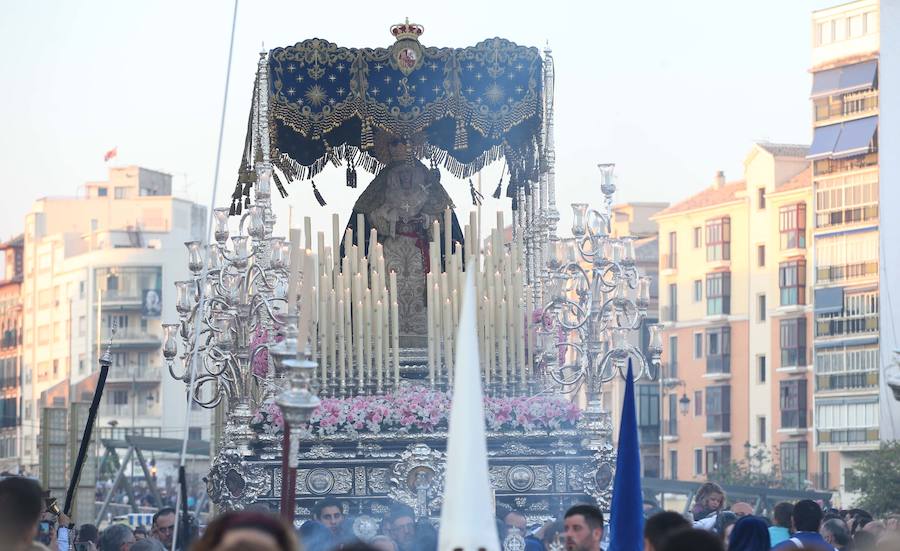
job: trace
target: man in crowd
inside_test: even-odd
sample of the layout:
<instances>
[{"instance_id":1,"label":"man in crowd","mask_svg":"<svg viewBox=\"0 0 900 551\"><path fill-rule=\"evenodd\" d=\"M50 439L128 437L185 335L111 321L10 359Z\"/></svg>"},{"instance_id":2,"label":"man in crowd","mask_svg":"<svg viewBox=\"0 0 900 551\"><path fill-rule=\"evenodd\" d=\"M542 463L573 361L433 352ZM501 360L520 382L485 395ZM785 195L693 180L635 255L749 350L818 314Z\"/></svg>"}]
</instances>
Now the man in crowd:
<instances>
[{"instance_id":1,"label":"man in crowd","mask_svg":"<svg viewBox=\"0 0 900 551\"><path fill-rule=\"evenodd\" d=\"M10 477L0 481L0 542L11 551L22 551L36 549L43 551L48 547L33 542L38 533L38 526L45 508L42 490L40 486L36 481L21 477Z\"/></svg>"},{"instance_id":2,"label":"man in crowd","mask_svg":"<svg viewBox=\"0 0 900 551\"><path fill-rule=\"evenodd\" d=\"M135 542L135 538L130 527L123 524L115 524L105 529L100 539L100 544L99 551L129 551L131 547Z\"/></svg>"},{"instance_id":3,"label":"man in crowd","mask_svg":"<svg viewBox=\"0 0 900 551\"><path fill-rule=\"evenodd\" d=\"M823 516L823 512L820 506L812 500L801 500L794 505L791 517L794 533L792 537L772 548L778 551L786 551L796 549L835 549L822 536L819 532Z\"/></svg>"},{"instance_id":4,"label":"man in crowd","mask_svg":"<svg viewBox=\"0 0 900 551\"><path fill-rule=\"evenodd\" d=\"M151 529L151 537L159 541L167 550L171 550L176 520L176 514L174 509L170 507L165 507L160 509L153 515Z\"/></svg>"},{"instance_id":5,"label":"man in crowd","mask_svg":"<svg viewBox=\"0 0 900 551\"><path fill-rule=\"evenodd\" d=\"M731 511L735 514L738 519L744 516L753 515L753 507L749 503L743 502L735 502L731 507Z\"/></svg>"},{"instance_id":6,"label":"man in crowd","mask_svg":"<svg viewBox=\"0 0 900 551\"><path fill-rule=\"evenodd\" d=\"M786 540L791 537L790 529L791 525L791 519L793 508L793 504L789 502L781 502L775 505L773 512L772 525L769 527L770 541L773 547Z\"/></svg>"},{"instance_id":7,"label":"man in crowd","mask_svg":"<svg viewBox=\"0 0 900 551\"><path fill-rule=\"evenodd\" d=\"M514 528L518 530L520 534L524 537L526 532L527 519L524 513L515 509L511 509L502 518L502 519L507 531Z\"/></svg>"},{"instance_id":8,"label":"man in crowd","mask_svg":"<svg viewBox=\"0 0 900 551\"><path fill-rule=\"evenodd\" d=\"M96 551L99 547L99 538L100 540L99 532L96 526L92 524L84 524L79 528L76 543L82 543L87 544L87 548L91 551Z\"/></svg>"},{"instance_id":9,"label":"man in crowd","mask_svg":"<svg viewBox=\"0 0 900 551\"><path fill-rule=\"evenodd\" d=\"M839 551L843 551L850 545L850 535L849 530L845 522L838 518L833 518L823 522L820 531L823 539Z\"/></svg>"},{"instance_id":10,"label":"man in crowd","mask_svg":"<svg viewBox=\"0 0 900 551\"><path fill-rule=\"evenodd\" d=\"M412 551L413 545L415 541L415 516L413 510L408 506L401 504L395 504L391 509L386 519L386 525L387 535L391 537L397 545L400 551Z\"/></svg>"},{"instance_id":11,"label":"man in crowd","mask_svg":"<svg viewBox=\"0 0 900 551\"><path fill-rule=\"evenodd\" d=\"M583 504L573 506L566 512L564 520L566 551L599 551L604 529L604 518L602 512L597 508L590 505Z\"/></svg>"},{"instance_id":12,"label":"man in crowd","mask_svg":"<svg viewBox=\"0 0 900 551\"><path fill-rule=\"evenodd\" d=\"M665 511L656 514L648 518L644 527L644 551L659 551L670 535L680 530L691 528L691 524L683 515L670 511Z\"/></svg>"},{"instance_id":13,"label":"man in crowd","mask_svg":"<svg viewBox=\"0 0 900 551\"><path fill-rule=\"evenodd\" d=\"M312 511L314 519L318 521L331 531L334 537L338 537L341 532L341 526L345 519L341 502L336 499L331 497L327 497L317 502Z\"/></svg>"}]
</instances>

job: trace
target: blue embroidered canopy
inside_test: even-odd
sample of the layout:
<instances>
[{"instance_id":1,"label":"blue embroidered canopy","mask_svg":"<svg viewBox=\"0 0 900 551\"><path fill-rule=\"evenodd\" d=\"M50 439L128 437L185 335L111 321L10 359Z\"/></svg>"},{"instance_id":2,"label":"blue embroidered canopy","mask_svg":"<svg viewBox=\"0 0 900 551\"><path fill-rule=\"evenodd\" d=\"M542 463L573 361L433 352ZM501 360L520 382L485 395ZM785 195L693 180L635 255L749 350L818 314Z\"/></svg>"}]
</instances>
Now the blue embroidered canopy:
<instances>
[{"instance_id":1,"label":"blue embroidered canopy","mask_svg":"<svg viewBox=\"0 0 900 551\"><path fill-rule=\"evenodd\" d=\"M441 164L457 177L467 178L492 161L505 157L513 186L536 180L540 170L543 98L542 91L542 59L537 48L519 46L501 38L488 39L468 48L423 47L418 40L423 27L409 23L392 27L391 31L398 40L389 48L345 48L321 39L311 39L269 52L269 125L273 164L290 180L312 178L330 162L336 165L347 163L349 169L358 165L374 173L380 168L376 144L383 136L408 142L418 158L429 158L434 166Z\"/></svg>"}]
</instances>

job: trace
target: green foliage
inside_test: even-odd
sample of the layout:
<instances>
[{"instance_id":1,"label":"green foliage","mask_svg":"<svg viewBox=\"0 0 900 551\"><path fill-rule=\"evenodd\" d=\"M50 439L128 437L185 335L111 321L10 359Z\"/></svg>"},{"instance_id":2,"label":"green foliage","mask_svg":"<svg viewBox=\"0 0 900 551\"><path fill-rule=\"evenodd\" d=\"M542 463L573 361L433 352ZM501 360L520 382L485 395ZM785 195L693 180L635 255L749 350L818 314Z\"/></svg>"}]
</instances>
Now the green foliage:
<instances>
[{"instance_id":1,"label":"green foliage","mask_svg":"<svg viewBox=\"0 0 900 551\"><path fill-rule=\"evenodd\" d=\"M855 505L871 513L877 517L892 512L896 512L900 506L900 441L884 442L879 449L861 454L854 467L845 481L847 489L860 494L860 499Z\"/></svg>"},{"instance_id":2,"label":"green foliage","mask_svg":"<svg viewBox=\"0 0 900 551\"><path fill-rule=\"evenodd\" d=\"M783 488L787 486L781 475L777 459L773 459L773 453L763 446L752 448L747 457L740 460L732 460L730 464L721 468L718 472L709 474L709 480L726 485L754 486L772 488Z\"/></svg>"}]
</instances>

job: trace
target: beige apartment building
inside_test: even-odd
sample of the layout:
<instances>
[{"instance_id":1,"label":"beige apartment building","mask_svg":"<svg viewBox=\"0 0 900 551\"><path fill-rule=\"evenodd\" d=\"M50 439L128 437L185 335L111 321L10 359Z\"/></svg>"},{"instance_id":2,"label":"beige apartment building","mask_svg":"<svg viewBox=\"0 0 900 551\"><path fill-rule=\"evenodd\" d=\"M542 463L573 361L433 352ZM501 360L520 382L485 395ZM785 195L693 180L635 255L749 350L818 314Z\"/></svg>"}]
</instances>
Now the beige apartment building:
<instances>
[{"instance_id":1,"label":"beige apartment building","mask_svg":"<svg viewBox=\"0 0 900 551\"><path fill-rule=\"evenodd\" d=\"M721 172L716 175L712 186L658 213L653 219L660 225L660 313L664 323L663 478L686 480L704 480L762 447L770 452L789 488L802 489L817 487L818 459L812 452L812 328L810 238L808 229L812 227L812 187L806 146L756 142L745 159L743 179L727 182Z\"/></svg>"},{"instance_id":2,"label":"beige apartment building","mask_svg":"<svg viewBox=\"0 0 900 551\"><path fill-rule=\"evenodd\" d=\"M189 278L184 242L202 238L205 231L205 208L172 195L171 176L135 166L110 168L108 181L87 183L80 197L50 197L37 200L26 216L24 246L22 369L22 462L37 473L40 408L91 399L98 370L98 358L110 338L113 324L118 330L111 342L112 362L97 422L102 435L121 437L125 433L181 438L186 411L184 386L168 376L161 353L161 321L178 319L174 306L174 281ZM209 423L204 411L191 411L191 438L199 438Z\"/></svg>"}]
</instances>

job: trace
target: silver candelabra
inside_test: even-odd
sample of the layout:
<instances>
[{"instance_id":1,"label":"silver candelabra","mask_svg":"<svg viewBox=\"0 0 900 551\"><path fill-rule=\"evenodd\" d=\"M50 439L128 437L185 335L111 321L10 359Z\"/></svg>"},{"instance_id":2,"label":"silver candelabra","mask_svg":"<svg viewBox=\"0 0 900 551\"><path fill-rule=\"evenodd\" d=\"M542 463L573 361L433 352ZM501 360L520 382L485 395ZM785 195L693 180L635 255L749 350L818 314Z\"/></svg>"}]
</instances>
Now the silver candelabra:
<instances>
[{"instance_id":1,"label":"silver candelabra","mask_svg":"<svg viewBox=\"0 0 900 551\"><path fill-rule=\"evenodd\" d=\"M598 210L590 209L586 203L572 203L574 217L571 242L558 241L554 253L547 263L547 300L538 320L538 366L557 384L574 391L584 385L588 402L587 415L596 418L601 413L600 388L602 384L625 375L627 365L631 360L635 379L654 379L658 376L662 348L660 324L648 324L647 358L630 336L639 333L646 317L650 301L650 278L638 272L633 237L612 237L612 201L616 188L613 178L614 164L599 164L604 205Z\"/></svg>"}]
</instances>

